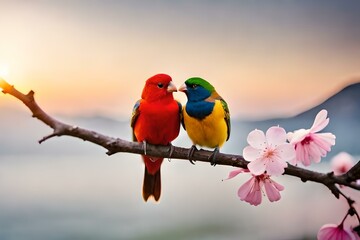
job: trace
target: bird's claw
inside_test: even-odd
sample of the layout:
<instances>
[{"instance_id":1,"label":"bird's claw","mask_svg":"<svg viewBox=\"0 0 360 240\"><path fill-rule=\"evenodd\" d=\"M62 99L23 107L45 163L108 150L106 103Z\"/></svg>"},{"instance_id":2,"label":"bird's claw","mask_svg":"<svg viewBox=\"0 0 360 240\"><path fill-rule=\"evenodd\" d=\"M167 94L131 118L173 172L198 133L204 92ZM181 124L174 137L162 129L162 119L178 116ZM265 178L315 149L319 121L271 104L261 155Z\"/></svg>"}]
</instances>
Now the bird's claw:
<instances>
[{"instance_id":1,"label":"bird's claw","mask_svg":"<svg viewBox=\"0 0 360 240\"><path fill-rule=\"evenodd\" d=\"M173 153L175 149L175 148L170 142L169 147L169 157L167 158L171 159Z\"/></svg>"},{"instance_id":2,"label":"bird's claw","mask_svg":"<svg viewBox=\"0 0 360 240\"><path fill-rule=\"evenodd\" d=\"M216 156L219 152L219 148L215 148L213 152L209 157L208 160L209 158L211 166L216 166Z\"/></svg>"},{"instance_id":3,"label":"bird's claw","mask_svg":"<svg viewBox=\"0 0 360 240\"><path fill-rule=\"evenodd\" d=\"M188 153L188 158L191 164L195 165L194 161L196 161L191 159L195 151L197 151L197 149L195 145L192 145Z\"/></svg>"}]
</instances>

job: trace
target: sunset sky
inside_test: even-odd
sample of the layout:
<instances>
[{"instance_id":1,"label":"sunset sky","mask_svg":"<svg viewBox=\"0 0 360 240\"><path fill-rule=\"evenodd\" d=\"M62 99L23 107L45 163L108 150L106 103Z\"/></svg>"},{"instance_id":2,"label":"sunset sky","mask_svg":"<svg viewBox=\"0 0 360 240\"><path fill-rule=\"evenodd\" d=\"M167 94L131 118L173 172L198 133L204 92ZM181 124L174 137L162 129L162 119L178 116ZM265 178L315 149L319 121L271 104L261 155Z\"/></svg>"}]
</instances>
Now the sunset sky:
<instances>
[{"instance_id":1,"label":"sunset sky","mask_svg":"<svg viewBox=\"0 0 360 240\"><path fill-rule=\"evenodd\" d=\"M145 80L158 73L168 73L178 87L188 78L198 76L209 80L228 103L233 121L288 116L299 113L321 102L348 84L360 81L360 0L192 0L181 1L169 0L0 0L0 76L25 94L32 89L39 105L48 113L61 121L129 141L132 135L129 123L133 106L140 97ZM286 188L281 193L281 202L269 203L264 194L262 205L255 207L239 200L237 190L252 176L241 173L235 180L221 181L234 169L197 162L195 166L186 161L165 158L162 168L162 196L160 204L144 203L141 194L144 172L141 156L125 153L107 156L104 149L89 143L68 137L52 138L40 145L37 140L52 133L50 128L30 117L30 112L18 99L0 93L0 239L168 239L172 237L191 239L313 239L321 225L328 223L340 223L348 209L346 202L335 198L327 188L320 184L304 184L299 178L279 176L275 180ZM220 151L224 153L242 154L247 135L255 124L234 123L230 139ZM353 141L355 125L350 121L330 122L334 129L347 129L337 135L337 144L330 153L336 155L335 149L342 144L356 147ZM330 154L319 164L311 166L312 171L331 172ZM182 129L178 138L173 142L174 146L191 147L191 141ZM104 115L121 121L90 121L94 119L72 117ZM184 104L187 100L183 93L173 93ZM359 204L359 195L348 195ZM340 138L348 133L350 140ZM302 126L310 128L311 122Z\"/></svg>"},{"instance_id":2,"label":"sunset sky","mask_svg":"<svg viewBox=\"0 0 360 240\"><path fill-rule=\"evenodd\" d=\"M71 1L0 1L0 74L9 82L22 91L34 90L39 104L50 113L65 114L105 114L119 119L131 115L132 106L139 97L145 80L156 73L167 73L171 76L178 87L189 77L200 76L212 83L229 105L233 118L261 118L296 114L322 100L350 82L360 79L360 1L311 0L295 1L143 1ZM23 107L13 99L0 95L0 107L6 106ZM186 99L182 93L176 93L175 97L184 103Z\"/></svg>"}]
</instances>

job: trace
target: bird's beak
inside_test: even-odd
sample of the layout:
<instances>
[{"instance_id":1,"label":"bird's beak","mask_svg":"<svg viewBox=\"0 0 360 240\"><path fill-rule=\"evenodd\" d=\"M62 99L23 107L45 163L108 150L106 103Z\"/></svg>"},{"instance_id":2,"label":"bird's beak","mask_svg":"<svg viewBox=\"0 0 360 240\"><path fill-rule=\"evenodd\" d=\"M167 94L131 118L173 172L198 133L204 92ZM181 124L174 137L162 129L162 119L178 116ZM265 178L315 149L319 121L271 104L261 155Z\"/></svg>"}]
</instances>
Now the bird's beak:
<instances>
[{"instance_id":1,"label":"bird's beak","mask_svg":"<svg viewBox=\"0 0 360 240\"><path fill-rule=\"evenodd\" d=\"M179 88L178 90L182 92L186 92L187 90L187 88L185 83L183 83Z\"/></svg>"},{"instance_id":2,"label":"bird's beak","mask_svg":"<svg viewBox=\"0 0 360 240\"><path fill-rule=\"evenodd\" d=\"M177 92L177 88L176 87L172 81L171 80L167 88L167 92L171 93L172 92Z\"/></svg>"}]
</instances>

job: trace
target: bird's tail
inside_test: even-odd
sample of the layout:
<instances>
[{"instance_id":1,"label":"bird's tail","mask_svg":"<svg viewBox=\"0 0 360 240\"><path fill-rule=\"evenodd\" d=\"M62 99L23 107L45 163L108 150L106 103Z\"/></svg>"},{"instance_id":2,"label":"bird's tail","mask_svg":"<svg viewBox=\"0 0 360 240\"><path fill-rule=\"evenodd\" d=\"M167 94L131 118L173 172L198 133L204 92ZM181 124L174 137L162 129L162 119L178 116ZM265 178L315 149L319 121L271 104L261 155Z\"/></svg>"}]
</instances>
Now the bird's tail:
<instances>
[{"instance_id":1,"label":"bird's tail","mask_svg":"<svg viewBox=\"0 0 360 240\"><path fill-rule=\"evenodd\" d=\"M155 201L158 201L160 197L161 193L161 172L160 170L161 164L163 160L162 158L152 158L145 156L143 156L143 157L145 164L144 180L143 185L143 197L144 201L146 201L152 196L154 197Z\"/></svg>"}]
</instances>

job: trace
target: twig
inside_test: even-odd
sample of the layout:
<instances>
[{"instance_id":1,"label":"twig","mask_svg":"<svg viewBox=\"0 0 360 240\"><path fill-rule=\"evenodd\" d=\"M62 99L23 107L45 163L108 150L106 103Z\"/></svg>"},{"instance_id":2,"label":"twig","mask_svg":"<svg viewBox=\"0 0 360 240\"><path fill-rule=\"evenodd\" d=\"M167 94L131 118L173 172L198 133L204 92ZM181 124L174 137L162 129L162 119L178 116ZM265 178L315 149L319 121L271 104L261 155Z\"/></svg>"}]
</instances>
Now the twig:
<instances>
[{"instance_id":1,"label":"twig","mask_svg":"<svg viewBox=\"0 0 360 240\"><path fill-rule=\"evenodd\" d=\"M100 133L64 123L52 117L42 110L36 102L34 96L34 92L30 91L27 95L20 92L7 82L0 78L0 88L2 88L4 94L10 94L24 103L32 113L34 117L38 119L53 129L54 132L42 138L39 142L40 143L56 136L70 136L94 143L107 149L106 154L111 155L121 152L125 152L137 154L144 154L156 157L168 157L171 149L172 152L171 158L175 159L188 160L188 153L190 149L173 146L158 146L147 144L146 153L144 151L143 143L133 142L128 141L118 138L107 136ZM340 176L336 176L332 173L321 173L301 168L296 166L290 165L286 168L284 174L300 178L303 182L310 181L320 183L328 187L338 199L341 193L336 184L347 186L360 191L360 186L354 183L355 179L360 179L360 164L358 163L346 174ZM226 165L235 167L246 168L248 163L242 156L237 155L218 153L217 156L217 165ZM211 163L209 158L213 152L204 150L194 151L192 159L198 161Z\"/></svg>"}]
</instances>

